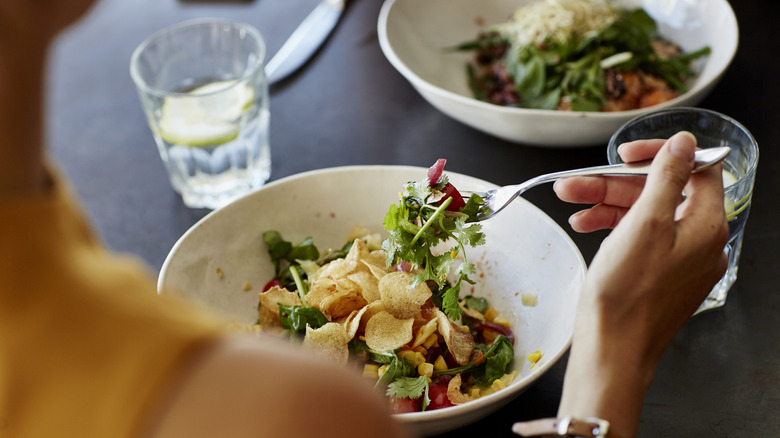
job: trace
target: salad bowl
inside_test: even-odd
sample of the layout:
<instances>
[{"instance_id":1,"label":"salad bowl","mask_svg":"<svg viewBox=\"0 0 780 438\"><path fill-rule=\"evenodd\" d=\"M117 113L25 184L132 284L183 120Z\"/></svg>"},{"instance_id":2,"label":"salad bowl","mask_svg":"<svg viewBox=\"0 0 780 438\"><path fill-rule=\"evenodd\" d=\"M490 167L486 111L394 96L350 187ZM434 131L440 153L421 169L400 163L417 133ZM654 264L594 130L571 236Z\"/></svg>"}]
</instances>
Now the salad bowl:
<instances>
[{"instance_id":1,"label":"salad bowl","mask_svg":"<svg viewBox=\"0 0 780 438\"><path fill-rule=\"evenodd\" d=\"M278 180L206 216L183 235L170 251L159 276L158 291L162 294L176 294L223 315L232 323L250 325L257 321L258 293L266 282L274 276L274 268L262 237L264 231L275 230L296 244L311 236L319 249L341 248L353 227L359 225L388 237L381 224L391 204L397 203L399 190L407 181L418 181L426 176L427 169L407 166L350 166L308 172ZM468 287L468 294L485 297L511 325L515 337L513 370L519 373L512 383L500 391L457 406L429 411L397 414L396 418L422 436L443 433L484 417L518 396L557 362L569 347L580 288L587 267L577 247L554 221L531 203L519 198L496 217L482 223L486 239L485 245L467 249L466 255L477 267L476 285ZM487 190L497 187L491 183L461 174L445 172L456 187L472 190ZM541 352L542 358L533 366L525 357L536 350ZM533 297L535 304L523 303L528 296Z\"/></svg>"},{"instance_id":2,"label":"salad bowl","mask_svg":"<svg viewBox=\"0 0 780 438\"><path fill-rule=\"evenodd\" d=\"M647 112L663 108L681 106L695 106L711 92L735 56L738 44L738 30L736 18L727 0L702 0L693 2L681 0L614 0L615 6L632 9L643 7L656 22L661 36L680 45L685 52L709 46L711 50L687 92L669 101L648 108L614 112L580 112L545 110L500 106L475 99L468 84L466 64L474 55L470 53L447 50L464 42L473 40L491 25L506 22L517 8L539 0L385 0L378 21L378 33L381 49L390 63L428 103L448 116L475 129L511 142L540 147L581 147L605 145L613 132L630 119Z\"/></svg>"}]
</instances>

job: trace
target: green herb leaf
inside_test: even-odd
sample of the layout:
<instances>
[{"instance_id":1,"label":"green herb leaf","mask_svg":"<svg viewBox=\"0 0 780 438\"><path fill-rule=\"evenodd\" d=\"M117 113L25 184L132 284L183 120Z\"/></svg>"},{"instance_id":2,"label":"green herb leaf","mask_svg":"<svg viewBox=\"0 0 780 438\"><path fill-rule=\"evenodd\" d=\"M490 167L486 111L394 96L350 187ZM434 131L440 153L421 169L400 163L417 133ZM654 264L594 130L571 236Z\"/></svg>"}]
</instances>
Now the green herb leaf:
<instances>
[{"instance_id":1,"label":"green herb leaf","mask_svg":"<svg viewBox=\"0 0 780 438\"><path fill-rule=\"evenodd\" d=\"M411 363L407 360L394 355L386 370L376 382L375 387L379 387L386 386L397 379L402 377L406 377L412 374L414 368Z\"/></svg>"},{"instance_id":2,"label":"green herb leaf","mask_svg":"<svg viewBox=\"0 0 780 438\"><path fill-rule=\"evenodd\" d=\"M327 318L317 308L311 307L292 305L294 306L286 306L279 303L279 313L282 327L289 330L294 333L299 334L305 334L307 324L314 329L319 328L329 322Z\"/></svg>"},{"instance_id":3,"label":"green herb leaf","mask_svg":"<svg viewBox=\"0 0 780 438\"><path fill-rule=\"evenodd\" d=\"M429 384L427 376L420 376L416 378L410 377L401 377L390 383L387 388L386 395L398 398L404 398L415 399L423 397L421 401L421 410L424 411L430 403L429 393Z\"/></svg>"},{"instance_id":4,"label":"green herb leaf","mask_svg":"<svg viewBox=\"0 0 780 438\"><path fill-rule=\"evenodd\" d=\"M473 309L483 314L488 310L489 306L488 300L483 297L477 297L470 295L465 297L465 307Z\"/></svg>"},{"instance_id":5,"label":"green herb leaf","mask_svg":"<svg viewBox=\"0 0 780 438\"><path fill-rule=\"evenodd\" d=\"M488 350L484 353L485 357L485 362L472 371L472 376L477 384L481 386L489 386L494 381L502 377L507 371L514 358L514 351L510 340L505 335L498 335Z\"/></svg>"}]
</instances>

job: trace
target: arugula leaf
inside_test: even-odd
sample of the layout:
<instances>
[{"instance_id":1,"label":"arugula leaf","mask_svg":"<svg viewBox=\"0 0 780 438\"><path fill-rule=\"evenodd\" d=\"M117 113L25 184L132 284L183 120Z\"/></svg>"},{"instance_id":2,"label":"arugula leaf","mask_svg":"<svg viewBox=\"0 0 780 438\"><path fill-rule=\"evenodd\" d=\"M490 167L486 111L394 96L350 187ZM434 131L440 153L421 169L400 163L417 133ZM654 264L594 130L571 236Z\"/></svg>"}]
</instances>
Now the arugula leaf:
<instances>
[{"instance_id":1,"label":"arugula leaf","mask_svg":"<svg viewBox=\"0 0 780 438\"><path fill-rule=\"evenodd\" d=\"M477 297L470 295L465 297L465 306L472 309L484 314L487 310L489 308L489 304L486 298L482 297Z\"/></svg>"},{"instance_id":2,"label":"arugula leaf","mask_svg":"<svg viewBox=\"0 0 780 438\"><path fill-rule=\"evenodd\" d=\"M298 265L297 260L317 260L319 257L319 251L313 243L313 239L309 236L297 245L293 245L291 242L284 240L279 232L274 230L270 230L263 233L263 240L267 245L270 256L275 268L275 278L279 278L284 286L291 290L295 290L295 284L292 277L288 277L286 282L284 276L289 267Z\"/></svg>"},{"instance_id":3,"label":"arugula leaf","mask_svg":"<svg viewBox=\"0 0 780 438\"><path fill-rule=\"evenodd\" d=\"M296 305L290 306L279 304L279 313L282 327L289 330L293 333L298 334L305 334L306 326L308 325L315 329L321 327L329 322L319 309L313 307L299 306Z\"/></svg>"},{"instance_id":4,"label":"arugula leaf","mask_svg":"<svg viewBox=\"0 0 780 438\"><path fill-rule=\"evenodd\" d=\"M505 335L498 335L490 347L485 354L485 363L475 368L472 372L472 376L476 383L481 386L489 386L494 381L501 378L506 372L508 367L514 359L514 351L510 341Z\"/></svg>"},{"instance_id":5,"label":"arugula leaf","mask_svg":"<svg viewBox=\"0 0 780 438\"><path fill-rule=\"evenodd\" d=\"M466 372L471 372L471 376L478 385L483 386L490 386L494 380L501 378L507 372L508 368L514 359L514 351L510 340L504 335L498 335L489 348L483 344L479 344L475 347L482 351L485 359L483 363L475 366L473 362L451 369L434 371L434 374L445 375L454 375Z\"/></svg>"},{"instance_id":6,"label":"arugula leaf","mask_svg":"<svg viewBox=\"0 0 780 438\"><path fill-rule=\"evenodd\" d=\"M386 395L398 398L403 398L416 399L422 397L421 402L421 411L425 411L430 402L429 393L429 384L427 376L422 375L416 378L410 377L401 377L390 383L387 388Z\"/></svg>"}]
</instances>

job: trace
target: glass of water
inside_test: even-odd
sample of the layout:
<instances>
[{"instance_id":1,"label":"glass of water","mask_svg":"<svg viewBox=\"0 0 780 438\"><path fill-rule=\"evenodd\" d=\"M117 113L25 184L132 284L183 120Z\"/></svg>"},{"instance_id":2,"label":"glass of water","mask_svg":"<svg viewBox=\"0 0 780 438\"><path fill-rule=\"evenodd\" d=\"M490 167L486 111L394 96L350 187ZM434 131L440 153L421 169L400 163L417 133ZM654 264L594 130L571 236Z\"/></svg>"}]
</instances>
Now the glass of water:
<instances>
[{"instance_id":1,"label":"glass of water","mask_svg":"<svg viewBox=\"0 0 780 438\"><path fill-rule=\"evenodd\" d=\"M724 202L729 228L729 239L725 249L728 256L728 266L727 271L695 313L720 307L725 304L728 291L737 279L738 264L742 245L744 230L750 208L759 154L757 142L748 130L734 119L714 111L698 108L672 108L654 112L634 118L618 129L611 138L608 145L608 159L611 164L622 162L617 152L617 148L620 144L637 139L668 138L678 132L684 130L691 132L697 139L699 148L729 146L731 151L723 163Z\"/></svg>"},{"instance_id":2,"label":"glass of water","mask_svg":"<svg viewBox=\"0 0 780 438\"><path fill-rule=\"evenodd\" d=\"M262 186L270 176L269 118L268 87L264 71L266 48L261 34L251 26L230 20L209 18L189 21L174 25L155 33L137 47L131 58L130 71L151 129L174 190L181 194L184 204L193 208L218 208L247 193Z\"/></svg>"}]
</instances>

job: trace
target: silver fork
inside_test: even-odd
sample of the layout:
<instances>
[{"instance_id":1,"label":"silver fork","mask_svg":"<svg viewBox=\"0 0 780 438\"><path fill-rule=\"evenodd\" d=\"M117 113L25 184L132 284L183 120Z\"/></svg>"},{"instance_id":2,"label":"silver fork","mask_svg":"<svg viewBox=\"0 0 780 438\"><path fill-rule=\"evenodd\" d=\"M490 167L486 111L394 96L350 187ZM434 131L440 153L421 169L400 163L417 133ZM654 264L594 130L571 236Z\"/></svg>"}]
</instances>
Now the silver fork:
<instances>
[{"instance_id":1,"label":"silver fork","mask_svg":"<svg viewBox=\"0 0 780 438\"><path fill-rule=\"evenodd\" d=\"M482 221L490 218L497 214L516 198L529 189L540 184L554 181L559 179L580 176L592 176L596 175L615 176L648 175L652 159L638 162L599 166L556 172L538 176L517 185L506 186L484 192L476 192L462 191L463 195L476 194L484 200L484 204L477 215L477 220ZM695 164L692 172L697 172L713 165L723 160L728 154L731 149L727 146L696 150L695 155Z\"/></svg>"}]
</instances>

